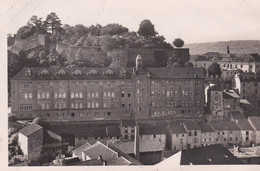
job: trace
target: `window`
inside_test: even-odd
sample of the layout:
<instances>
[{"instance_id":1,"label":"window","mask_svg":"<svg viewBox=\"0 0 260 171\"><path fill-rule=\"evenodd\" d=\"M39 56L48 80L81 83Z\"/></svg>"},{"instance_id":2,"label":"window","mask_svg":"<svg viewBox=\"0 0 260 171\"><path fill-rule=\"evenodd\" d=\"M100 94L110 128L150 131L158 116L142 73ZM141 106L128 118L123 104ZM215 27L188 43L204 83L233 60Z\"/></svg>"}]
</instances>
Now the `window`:
<instances>
[{"instance_id":1,"label":"window","mask_svg":"<svg viewBox=\"0 0 260 171\"><path fill-rule=\"evenodd\" d=\"M75 115L75 113L71 113L71 116L74 117Z\"/></svg>"},{"instance_id":2,"label":"window","mask_svg":"<svg viewBox=\"0 0 260 171\"><path fill-rule=\"evenodd\" d=\"M121 104L122 108L126 107L125 106L125 104Z\"/></svg>"},{"instance_id":3,"label":"window","mask_svg":"<svg viewBox=\"0 0 260 171\"><path fill-rule=\"evenodd\" d=\"M195 136L197 136L197 132L195 130L194 135Z\"/></svg>"},{"instance_id":4,"label":"window","mask_svg":"<svg viewBox=\"0 0 260 171\"><path fill-rule=\"evenodd\" d=\"M83 117L83 114L81 113L79 113L80 117Z\"/></svg>"},{"instance_id":5,"label":"window","mask_svg":"<svg viewBox=\"0 0 260 171\"><path fill-rule=\"evenodd\" d=\"M50 97L50 93L48 92L46 92L46 99L49 99Z\"/></svg>"},{"instance_id":6,"label":"window","mask_svg":"<svg viewBox=\"0 0 260 171\"><path fill-rule=\"evenodd\" d=\"M249 131L246 131L246 135L249 135Z\"/></svg>"},{"instance_id":7,"label":"window","mask_svg":"<svg viewBox=\"0 0 260 171\"><path fill-rule=\"evenodd\" d=\"M249 139L249 137L246 137L246 141L250 140Z\"/></svg>"},{"instance_id":8,"label":"window","mask_svg":"<svg viewBox=\"0 0 260 171\"><path fill-rule=\"evenodd\" d=\"M121 95L121 97L124 97L124 92L122 92Z\"/></svg>"},{"instance_id":9,"label":"window","mask_svg":"<svg viewBox=\"0 0 260 171\"><path fill-rule=\"evenodd\" d=\"M115 93L113 92L111 92L111 97L115 97Z\"/></svg>"},{"instance_id":10,"label":"window","mask_svg":"<svg viewBox=\"0 0 260 171\"><path fill-rule=\"evenodd\" d=\"M83 98L83 93L81 92L79 92L79 98Z\"/></svg>"},{"instance_id":11,"label":"window","mask_svg":"<svg viewBox=\"0 0 260 171\"><path fill-rule=\"evenodd\" d=\"M176 134L176 137L178 137L178 134Z\"/></svg>"},{"instance_id":12,"label":"window","mask_svg":"<svg viewBox=\"0 0 260 171\"><path fill-rule=\"evenodd\" d=\"M132 93L128 92L128 97L131 97L131 94Z\"/></svg>"},{"instance_id":13,"label":"window","mask_svg":"<svg viewBox=\"0 0 260 171\"><path fill-rule=\"evenodd\" d=\"M189 132L189 136L192 136L192 134L193 133Z\"/></svg>"}]
</instances>

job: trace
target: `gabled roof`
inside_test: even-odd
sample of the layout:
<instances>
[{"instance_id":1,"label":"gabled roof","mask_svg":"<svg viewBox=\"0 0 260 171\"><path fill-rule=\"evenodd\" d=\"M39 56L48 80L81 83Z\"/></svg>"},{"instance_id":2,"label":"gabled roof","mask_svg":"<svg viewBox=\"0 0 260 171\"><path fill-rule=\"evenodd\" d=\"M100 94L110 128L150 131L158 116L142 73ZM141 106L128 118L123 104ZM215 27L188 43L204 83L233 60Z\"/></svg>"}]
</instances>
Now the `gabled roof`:
<instances>
[{"instance_id":1,"label":"gabled roof","mask_svg":"<svg viewBox=\"0 0 260 171\"><path fill-rule=\"evenodd\" d=\"M28 136L36 132L41 129L44 129L39 125L34 123L32 124L31 124L25 127L18 131L20 132L20 133L26 136Z\"/></svg>"},{"instance_id":2,"label":"gabled roof","mask_svg":"<svg viewBox=\"0 0 260 171\"><path fill-rule=\"evenodd\" d=\"M243 164L243 162L236 157L228 150L221 145L219 144L215 144L217 145L214 145L199 147L191 149L183 150L181 156L181 165L187 165L191 164L196 165L205 165L214 164L212 165L221 164Z\"/></svg>"},{"instance_id":3,"label":"gabled roof","mask_svg":"<svg viewBox=\"0 0 260 171\"><path fill-rule=\"evenodd\" d=\"M141 135L153 135L157 134L155 135L162 134L166 134L166 131L164 127L160 127L144 126L140 126L139 133Z\"/></svg>"},{"instance_id":4,"label":"gabled roof","mask_svg":"<svg viewBox=\"0 0 260 171\"><path fill-rule=\"evenodd\" d=\"M118 156L118 154L114 151L102 143L98 141L96 143L90 146L87 150L83 151L84 155L86 155L90 157L92 159L96 158L100 156L102 156L102 159L106 161L111 159L119 157Z\"/></svg>"},{"instance_id":5,"label":"gabled roof","mask_svg":"<svg viewBox=\"0 0 260 171\"><path fill-rule=\"evenodd\" d=\"M82 152L88 149L91 145L92 144L90 144L87 142L85 143L79 147L73 150L72 153L76 156L80 158L82 157Z\"/></svg>"},{"instance_id":6,"label":"gabled roof","mask_svg":"<svg viewBox=\"0 0 260 171\"><path fill-rule=\"evenodd\" d=\"M202 134L204 132L214 132L214 130L210 124L208 123L204 123L199 126L201 126L201 130Z\"/></svg>"},{"instance_id":7,"label":"gabled roof","mask_svg":"<svg viewBox=\"0 0 260 171\"><path fill-rule=\"evenodd\" d=\"M224 130L233 131L237 131L241 130L236 123L237 122L231 121L223 121L219 122L211 123L211 127L212 126L214 130Z\"/></svg>"},{"instance_id":8,"label":"gabled roof","mask_svg":"<svg viewBox=\"0 0 260 171\"><path fill-rule=\"evenodd\" d=\"M122 120L121 123L123 127L132 126L136 126L136 120L132 120L134 119L130 120Z\"/></svg>"},{"instance_id":9,"label":"gabled roof","mask_svg":"<svg viewBox=\"0 0 260 171\"><path fill-rule=\"evenodd\" d=\"M152 152L163 151L163 147L161 142L160 141L156 139L151 139L153 140L140 140L139 144L140 152ZM123 152L127 154L133 154L134 152L134 143L133 141L129 141L127 142L117 142L113 144L112 145L119 149Z\"/></svg>"},{"instance_id":10,"label":"gabled roof","mask_svg":"<svg viewBox=\"0 0 260 171\"><path fill-rule=\"evenodd\" d=\"M248 123L248 119L244 118L246 119L238 119L238 125L241 129L242 130L253 130L253 129L249 122Z\"/></svg>"},{"instance_id":11,"label":"gabled roof","mask_svg":"<svg viewBox=\"0 0 260 171\"><path fill-rule=\"evenodd\" d=\"M64 68L66 67L61 68L55 67L45 68L35 67L31 67L31 68L25 68L12 78L12 80L84 80L107 79L131 79L133 68L124 68L126 71L126 76L122 78L121 72L122 68L105 68L92 67L78 68L83 73L79 75L72 74L77 68ZM143 68L144 73L149 73L152 79L179 79L177 78L186 79L196 79L200 78L203 79L204 75L202 69L200 68L177 67L176 67L170 67L166 68ZM50 74L46 75L39 75L38 73L42 71L43 69L47 70ZM102 74L108 70L112 70L113 74ZM24 73L29 69L30 69L31 73L30 75Z\"/></svg>"},{"instance_id":12,"label":"gabled roof","mask_svg":"<svg viewBox=\"0 0 260 171\"><path fill-rule=\"evenodd\" d=\"M251 122L253 127L258 131L260 131L260 117L248 117L249 121Z\"/></svg>"},{"instance_id":13,"label":"gabled roof","mask_svg":"<svg viewBox=\"0 0 260 171\"><path fill-rule=\"evenodd\" d=\"M174 123L171 127L172 133L175 134L183 133L187 133L187 132L183 125L175 124Z\"/></svg>"},{"instance_id":14,"label":"gabled roof","mask_svg":"<svg viewBox=\"0 0 260 171\"><path fill-rule=\"evenodd\" d=\"M183 123L186 128L188 131L195 130L201 130L201 129L198 123L194 121L186 121Z\"/></svg>"}]
</instances>

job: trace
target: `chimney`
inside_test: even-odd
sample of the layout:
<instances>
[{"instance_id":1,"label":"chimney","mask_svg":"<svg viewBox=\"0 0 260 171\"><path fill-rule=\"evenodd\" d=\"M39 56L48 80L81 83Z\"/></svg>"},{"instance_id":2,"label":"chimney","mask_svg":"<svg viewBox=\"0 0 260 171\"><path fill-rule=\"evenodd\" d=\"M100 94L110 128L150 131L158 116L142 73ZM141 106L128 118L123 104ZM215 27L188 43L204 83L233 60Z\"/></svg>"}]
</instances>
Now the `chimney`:
<instances>
[{"instance_id":1,"label":"chimney","mask_svg":"<svg viewBox=\"0 0 260 171\"><path fill-rule=\"evenodd\" d=\"M139 126L135 126L135 131L134 146L134 155L136 160L140 161L140 154L138 153L140 153L139 149L140 151L139 146Z\"/></svg>"}]
</instances>

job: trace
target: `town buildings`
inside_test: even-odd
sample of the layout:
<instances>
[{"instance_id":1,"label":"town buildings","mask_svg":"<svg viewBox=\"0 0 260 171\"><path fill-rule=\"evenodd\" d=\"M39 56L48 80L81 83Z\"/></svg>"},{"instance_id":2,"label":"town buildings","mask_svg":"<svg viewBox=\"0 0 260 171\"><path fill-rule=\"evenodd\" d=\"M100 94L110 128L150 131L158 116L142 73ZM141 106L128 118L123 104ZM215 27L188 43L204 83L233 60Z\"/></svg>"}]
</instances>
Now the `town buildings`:
<instances>
[{"instance_id":1,"label":"town buildings","mask_svg":"<svg viewBox=\"0 0 260 171\"><path fill-rule=\"evenodd\" d=\"M143 68L142 58L139 54L136 59L136 68L25 68L11 79L11 89L12 93L11 102L11 106L12 112L16 114L17 118L24 119L40 117L47 121L79 121L102 120L114 120L135 118L142 119L163 118L165 117L187 119L192 118L199 118L203 114L204 84L204 76L202 70L198 68L184 68L180 67L158 68Z\"/></svg>"}]
</instances>

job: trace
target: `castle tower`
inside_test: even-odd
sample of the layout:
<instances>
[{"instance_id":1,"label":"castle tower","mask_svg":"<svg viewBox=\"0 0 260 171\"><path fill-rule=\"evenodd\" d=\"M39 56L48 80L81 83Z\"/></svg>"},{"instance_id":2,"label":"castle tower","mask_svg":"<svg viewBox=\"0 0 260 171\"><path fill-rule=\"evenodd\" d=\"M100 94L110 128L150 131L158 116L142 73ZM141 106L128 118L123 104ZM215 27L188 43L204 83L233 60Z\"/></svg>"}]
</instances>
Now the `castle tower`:
<instances>
[{"instance_id":1,"label":"castle tower","mask_svg":"<svg viewBox=\"0 0 260 171\"><path fill-rule=\"evenodd\" d=\"M141 55L137 55L136 60L136 70L142 69L143 68L143 64L141 63L143 63Z\"/></svg>"}]
</instances>

